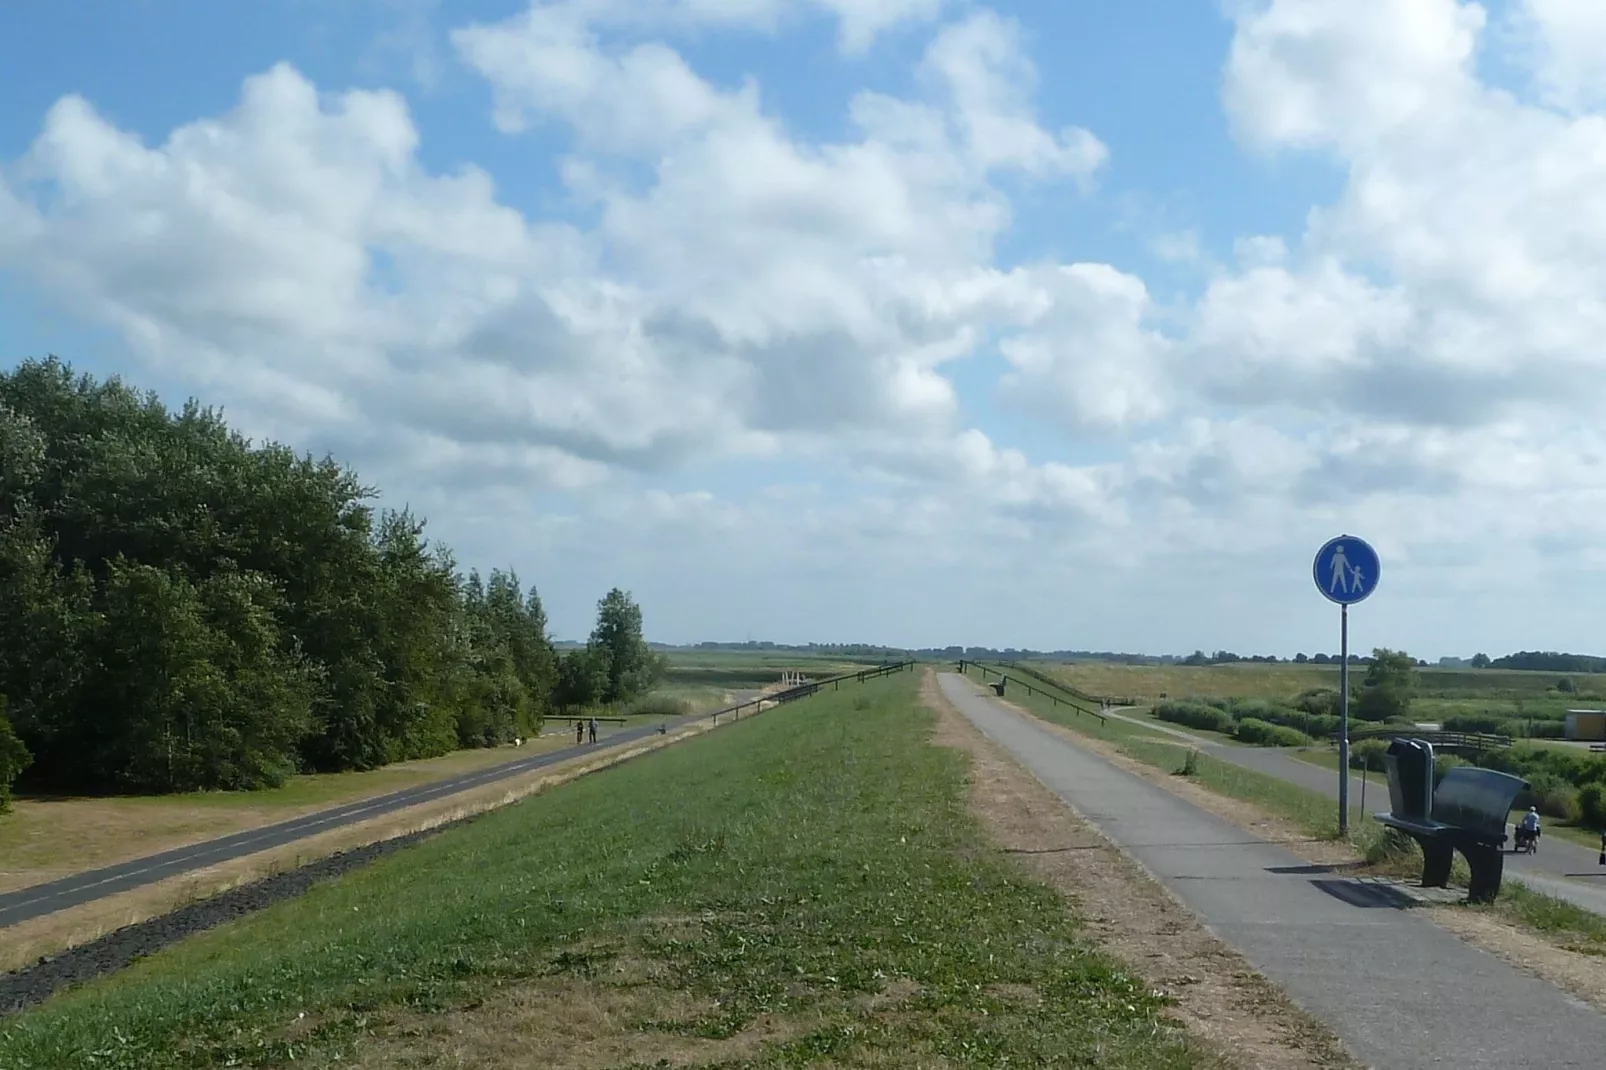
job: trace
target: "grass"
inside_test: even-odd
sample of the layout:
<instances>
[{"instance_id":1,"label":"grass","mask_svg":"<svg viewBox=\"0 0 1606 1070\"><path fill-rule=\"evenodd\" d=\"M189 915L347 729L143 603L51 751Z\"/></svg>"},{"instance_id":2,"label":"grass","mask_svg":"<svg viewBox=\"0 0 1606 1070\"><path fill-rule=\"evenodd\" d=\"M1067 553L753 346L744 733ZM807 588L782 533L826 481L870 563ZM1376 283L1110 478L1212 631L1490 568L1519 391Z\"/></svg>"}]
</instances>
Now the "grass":
<instances>
[{"instance_id":1,"label":"grass","mask_svg":"<svg viewBox=\"0 0 1606 1070\"><path fill-rule=\"evenodd\" d=\"M577 1063L585 1046L611 1042L606 1065L642 1065L690 1052L705 1066L1092 1065L1115 1068L1194 1067L1205 1061L1163 1025L1164 1004L1092 948L1061 899L988 846L965 807L965 759L927 742L934 716L916 705L913 673L790 706L536 797L224 929L183 943L0 1026L0 1067L139 1067L143 1070L220 1065L385 1065L447 1053L479 1066ZM588 1030L553 1046L572 1016Z\"/></svg>"},{"instance_id":2,"label":"grass","mask_svg":"<svg viewBox=\"0 0 1606 1070\"><path fill-rule=\"evenodd\" d=\"M1133 704L1149 704L1167 698L1258 698L1286 702L1313 688L1338 689L1340 672L1337 665L1242 663L1200 666L1172 665L1133 665L1099 662L1043 663L1033 666L1067 684L1092 695L1112 697ZM1580 693L1569 696L1553 690L1562 674L1513 670L1428 669L1418 669L1418 692L1424 704L1437 702L1439 710L1460 711L1502 710L1515 714L1519 699L1526 708L1556 710L1599 704L1586 696L1606 694L1606 676L1572 675ZM1352 680L1358 680L1365 666L1351 666Z\"/></svg>"},{"instance_id":3,"label":"grass","mask_svg":"<svg viewBox=\"0 0 1606 1070\"><path fill-rule=\"evenodd\" d=\"M1606 955L1606 918L1561 899L1532 890L1516 879L1503 882L1501 895L1495 903L1470 909L1487 911L1542 933L1558 944L1573 950L1592 955Z\"/></svg>"}]
</instances>

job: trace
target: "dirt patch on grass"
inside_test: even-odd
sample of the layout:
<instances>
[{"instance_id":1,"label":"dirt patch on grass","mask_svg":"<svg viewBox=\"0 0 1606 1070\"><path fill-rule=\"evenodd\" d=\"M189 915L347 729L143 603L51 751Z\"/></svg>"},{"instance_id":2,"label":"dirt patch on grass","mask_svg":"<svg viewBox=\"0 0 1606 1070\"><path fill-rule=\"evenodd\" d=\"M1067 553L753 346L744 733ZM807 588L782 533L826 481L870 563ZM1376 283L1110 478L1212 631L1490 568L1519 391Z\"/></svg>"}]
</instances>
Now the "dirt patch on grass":
<instances>
[{"instance_id":1,"label":"dirt patch on grass","mask_svg":"<svg viewBox=\"0 0 1606 1070\"><path fill-rule=\"evenodd\" d=\"M636 1065L676 1067L740 1061L755 1055L766 1042L783 1041L802 1032L798 1024L764 1015L733 1036L716 1039L695 1035L698 1022L718 1014L718 1005L633 975L632 967L623 962L596 979L552 978L520 985L473 1008L440 1014L413 1014L388 1018L383 1035L362 1044L355 1059L340 1064L368 1070L383 1068L547 1068L575 1070Z\"/></svg>"},{"instance_id":2,"label":"dirt patch on grass","mask_svg":"<svg viewBox=\"0 0 1606 1070\"><path fill-rule=\"evenodd\" d=\"M939 716L935 742L966 752L972 761L970 805L996 843L1066 896L1085 920L1091 938L1150 986L1176 1000L1171 1012L1188 1033L1219 1054L1227 1064L1266 1070L1301 1070L1357 1067L1329 1029L1299 1008L1230 947L1209 933L1160 883L1024 769L1007 757L949 704L929 673L921 697Z\"/></svg>"}]
</instances>

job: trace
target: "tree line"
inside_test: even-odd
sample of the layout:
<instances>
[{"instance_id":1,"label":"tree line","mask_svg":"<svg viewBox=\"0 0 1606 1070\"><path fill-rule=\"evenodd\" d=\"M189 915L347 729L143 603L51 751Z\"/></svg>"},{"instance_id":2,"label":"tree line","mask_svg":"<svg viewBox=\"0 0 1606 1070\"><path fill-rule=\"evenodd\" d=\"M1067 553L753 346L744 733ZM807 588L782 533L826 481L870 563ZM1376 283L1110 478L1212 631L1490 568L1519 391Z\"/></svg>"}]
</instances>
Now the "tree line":
<instances>
[{"instance_id":1,"label":"tree line","mask_svg":"<svg viewBox=\"0 0 1606 1070\"><path fill-rule=\"evenodd\" d=\"M39 790L146 792L272 787L294 772L361 770L533 734L553 711L624 701L649 689L664 666L643 641L641 609L617 588L600 601L597 625L586 647L559 656L552 646L540 597L511 570L461 573L449 548L424 538L425 523L406 510L375 510L376 491L332 458L316 459L276 443L255 445L229 428L219 412L192 400L177 412L114 377L100 382L52 357L0 373L0 798L18 773Z\"/></svg>"}]
</instances>

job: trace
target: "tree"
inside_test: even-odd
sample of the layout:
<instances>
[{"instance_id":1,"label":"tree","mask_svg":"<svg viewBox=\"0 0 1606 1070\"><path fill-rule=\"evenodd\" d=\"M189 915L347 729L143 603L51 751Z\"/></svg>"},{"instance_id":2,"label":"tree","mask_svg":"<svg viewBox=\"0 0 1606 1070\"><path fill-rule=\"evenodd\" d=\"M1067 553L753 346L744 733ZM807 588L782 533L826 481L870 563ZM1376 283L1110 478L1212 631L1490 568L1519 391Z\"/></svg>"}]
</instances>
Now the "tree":
<instances>
[{"instance_id":1,"label":"tree","mask_svg":"<svg viewBox=\"0 0 1606 1070\"><path fill-rule=\"evenodd\" d=\"M586 647L569 651L563 655L558 664L557 682L553 702L561 709L570 710L599 704L605 701L610 678L607 648L589 645Z\"/></svg>"},{"instance_id":2,"label":"tree","mask_svg":"<svg viewBox=\"0 0 1606 1070\"><path fill-rule=\"evenodd\" d=\"M1364 677L1354 709L1357 717L1370 721L1382 721L1391 718L1402 718L1408 716L1415 684L1416 660L1405 652L1379 648L1373 651L1373 659Z\"/></svg>"},{"instance_id":3,"label":"tree","mask_svg":"<svg viewBox=\"0 0 1606 1070\"><path fill-rule=\"evenodd\" d=\"M1484 669L1490 667L1491 661L1490 657L1485 653L1477 653L1472 658L1470 662L1471 667L1475 669Z\"/></svg>"},{"instance_id":4,"label":"tree","mask_svg":"<svg viewBox=\"0 0 1606 1070\"><path fill-rule=\"evenodd\" d=\"M23 743L17 738L5 713L5 698L0 695L0 814L10 810L12 784L31 761L31 756Z\"/></svg>"},{"instance_id":5,"label":"tree","mask_svg":"<svg viewBox=\"0 0 1606 1070\"><path fill-rule=\"evenodd\" d=\"M606 653L607 682L602 701L612 703L629 699L650 690L663 671L662 659L654 657L643 636L641 609L626 592L614 587L599 603L597 623L587 644Z\"/></svg>"},{"instance_id":6,"label":"tree","mask_svg":"<svg viewBox=\"0 0 1606 1070\"><path fill-rule=\"evenodd\" d=\"M424 539L424 522L402 512L375 512L376 491L331 457L317 459L276 443L255 445L229 429L218 412L191 401L176 412L115 378L97 381L52 358L0 372L0 686L14 734L33 756L28 778L43 787L153 791L269 785L290 771L363 769L469 745L486 745L538 727L561 682L540 599L512 574L493 571L488 582L459 573L449 550ZM569 668L570 691L628 694L651 678L656 662L639 646L616 638Z\"/></svg>"},{"instance_id":7,"label":"tree","mask_svg":"<svg viewBox=\"0 0 1606 1070\"><path fill-rule=\"evenodd\" d=\"M1561 677L1557 684L1557 690L1562 693L1571 694L1576 692L1576 686L1573 680L1569 677Z\"/></svg>"},{"instance_id":8,"label":"tree","mask_svg":"<svg viewBox=\"0 0 1606 1070\"><path fill-rule=\"evenodd\" d=\"M1310 660L1305 653L1301 652L1296 654L1294 660L1296 664L1305 664Z\"/></svg>"}]
</instances>

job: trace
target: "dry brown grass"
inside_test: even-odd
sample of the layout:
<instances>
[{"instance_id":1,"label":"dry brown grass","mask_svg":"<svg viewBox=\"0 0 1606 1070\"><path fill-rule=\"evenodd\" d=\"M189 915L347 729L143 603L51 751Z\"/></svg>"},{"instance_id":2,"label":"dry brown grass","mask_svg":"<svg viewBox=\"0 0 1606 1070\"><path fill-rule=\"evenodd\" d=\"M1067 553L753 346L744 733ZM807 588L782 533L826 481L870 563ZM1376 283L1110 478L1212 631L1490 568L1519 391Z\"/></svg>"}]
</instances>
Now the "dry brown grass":
<instances>
[{"instance_id":1,"label":"dry brown grass","mask_svg":"<svg viewBox=\"0 0 1606 1070\"><path fill-rule=\"evenodd\" d=\"M46 956L82 944L121 927L140 922L241 885L346 850L394 838L499 807L633 757L708 731L712 727L706 720L593 757L581 756L519 777L436 800L344 828L336 829L293 843L219 864L4 928L5 940L0 950L0 971L12 970Z\"/></svg>"},{"instance_id":2,"label":"dry brown grass","mask_svg":"<svg viewBox=\"0 0 1606 1070\"><path fill-rule=\"evenodd\" d=\"M321 809L426 784L560 747L571 739L565 731L528 740L522 747L467 750L429 759L398 763L367 772L302 776L275 790L161 797L18 799L13 812L0 821L0 893L292 818Z\"/></svg>"},{"instance_id":3,"label":"dry brown grass","mask_svg":"<svg viewBox=\"0 0 1606 1070\"><path fill-rule=\"evenodd\" d=\"M1229 946L1208 932L1163 885L979 732L946 701L930 675L921 697L940 714L936 742L964 751L971 759L971 807L993 839L1071 901L1100 947L1122 961L1134 975L1177 1000L1172 1012L1186 1030L1231 1064L1261 1070L1356 1067L1329 1028L1300 1009Z\"/></svg>"},{"instance_id":4,"label":"dry brown grass","mask_svg":"<svg viewBox=\"0 0 1606 1070\"><path fill-rule=\"evenodd\" d=\"M591 977L559 976L520 983L473 1007L444 1013L391 1015L383 1035L364 1045L356 1060L341 1063L362 1070L401 1068L544 1068L582 1070L638 1064L674 1067L741 1060L756 1055L765 1043L782 1041L806 1033L813 1023L807 1018L764 1015L730 1038L710 1039L675 1031L718 1012L717 1005L676 988L647 958L621 955L611 961L608 970Z\"/></svg>"}]
</instances>

